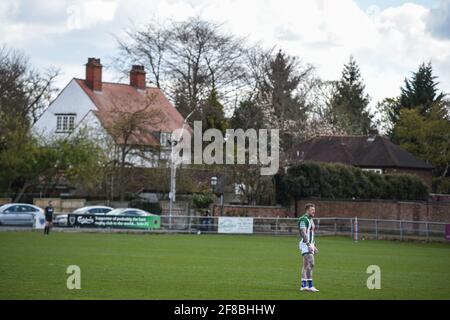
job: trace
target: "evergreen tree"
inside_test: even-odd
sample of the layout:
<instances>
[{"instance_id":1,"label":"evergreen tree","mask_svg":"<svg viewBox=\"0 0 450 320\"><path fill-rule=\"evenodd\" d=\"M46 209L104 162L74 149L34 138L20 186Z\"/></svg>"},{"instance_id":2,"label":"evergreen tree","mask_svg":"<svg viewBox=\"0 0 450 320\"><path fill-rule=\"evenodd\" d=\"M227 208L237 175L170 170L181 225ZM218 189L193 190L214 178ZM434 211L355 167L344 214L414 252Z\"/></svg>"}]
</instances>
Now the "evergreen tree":
<instances>
[{"instance_id":1,"label":"evergreen tree","mask_svg":"<svg viewBox=\"0 0 450 320\"><path fill-rule=\"evenodd\" d=\"M203 119L203 130L214 128L219 130L225 133L225 131L228 127L228 123L225 117L224 108L218 99L218 95L217 91L213 89L210 94L207 100L203 102L201 108Z\"/></svg>"},{"instance_id":2,"label":"evergreen tree","mask_svg":"<svg viewBox=\"0 0 450 320\"><path fill-rule=\"evenodd\" d=\"M403 148L407 150L419 158L434 166L433 174L436 176L446 177L449 173L450 161L450 121L442 118L441 111L435 106L430 107L429 114L424 116L420 114L420 110L416 108L410 109L404 108L401 110L400 119L396 125L393 132L397 143Z\"/></svg>"},{"instance_id":3,"label":"evergreen tree","mask_svg":"<svg viewBox=\"0 0 450 320\"><path fill-rule=\"evenodd\" d=\"M367 109L370 100L369 96L365 93L365 86L361 77L359 68L354 58L351 55L349 61L344 67L341 78L336 84L336 90L330 101L330 110L332 122L340 127L344 128L348 134L366 134L370 131L372 117Z\"/></svg>"},{"instance_id":4,"label":"evergreen tree","mask_svg":"<svg viewBox=\"0 0 450 320\"><path fill-rule=\"evenodd\" d=\"M391 98L387 98L378 104L378 108L382 113L386 128L387 135L396 143L401 143L395 133L395 128L401 120L400 116L403 109L413 110L417 110L419 115L426 117L433 113L433 117L439 116L442 120L449 119L449 101L445 99L446 95L442 92L438 92L437 87L439 83L436 80L438 76L434 76L431 63L426 64L422 63L419 67L418 71L413 73L411 79L404 79L405 86L400 88L401 92L398 97Z\"/></svg>"},{"instance_id":5,"label":"evergreen tree","mask_svg":"<svg viewBox=\"0 0 450 320\"><path fill-rule=\"evenodd\" d=\"M287 150L291 146L296 133L306 119L306 113L307 107L299 94L301 85L308 77L311 73L312 67L301 69L296 59L287 55L280 50L272 60L268 62L266 76L261 86L260 91L261 104L263 107L263 112L268 124L280 130L280 146L281 150Z\"/></svg>"},{"instance_id":6,"label":"evergreen tree","mask_svg":"<svg viewBox=\"0 0 450 320\"><path fill-rule=\"evenodd\" d=\"M280 50L276 56L275 59L270 62L270 70L268 76L268 80L266 83L266 89L271 92L272 107L275 117L281 121L286 119L295 117L296 113L299 108L299 100L294 92L298 87L301 80L300 76L296 74L295 65L295 59L290 57L289 57Z\"/></svg>"},{"instance_id":7,"label":"evergreen tree","mask_svg":"<svg viewBox=\"0 0 450 320\"><path fill-rule=\"evenodd\" d=\"M238 108L235 110L230 122L231 127L235 129L241 128L241 129L245 130L249 129L253 129L257 130L265 127L264 121L264 117L261 109L252 99L246 99L248 100L241 101Z\"/></svg>"},{"instance_id":8,"label":"evergreen tree","mask_svg":"<svg viewBox=\"0 0 450 320\"><path fill-rule=\"evenodd\" d=\"M421 115L425 115L429 113L433 105L438 105L444 100L445 94L438 91L437 87L439 83L436 80L437 76L433 76L433 69L430 61L428 64L422 63L419 67L418 71L413 73L411 79L405 79L405 86L401 88L401 92L399 104L399 108L405 108L409 109L418 108Z\"/></svg>"},{"instance_id":9,"label":"evergreen tree","mask_svg":"<svg viewBox=\"0 0 450 320\"><path fill-rule=\"evenodd\" d=\"M439 91L437 87L439 83L436 81L437 77L433 75L433 69L431 63L426 64L422 63L419 67L418 71L413 73L411 79L405 79L405 85L401 89L401 95L396 99L397 103L390 104L388 112L396 116L391 121L393 122L391 137L393 141L412 153L416 156L426 161L434 166L433 175L444 177L448 175L450 162L449 154L450 124L449 103L445 93Z\"/></svg>"}]
</instances>

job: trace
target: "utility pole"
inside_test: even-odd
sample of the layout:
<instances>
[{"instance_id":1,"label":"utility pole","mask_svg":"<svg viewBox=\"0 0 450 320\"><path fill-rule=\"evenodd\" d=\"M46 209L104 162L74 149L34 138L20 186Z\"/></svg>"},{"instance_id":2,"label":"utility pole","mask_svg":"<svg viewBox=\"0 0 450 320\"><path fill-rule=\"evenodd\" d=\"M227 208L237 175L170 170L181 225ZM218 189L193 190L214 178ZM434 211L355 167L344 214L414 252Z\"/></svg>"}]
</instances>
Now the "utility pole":
<instances>
[{"instance_id":1,"label":"utility pole","mask_svg":"<svg viewBox=\"0 0 450 320\"><path fill-rule=\"evenodd\" d=\"M177 165L174 159L174 146L178 144L181 140L184 132L187 121L191 115L196 111L192 110L185 119L183 123L182 129L177 139L173 140L172 134L169 142L171 146L170 167L170 181L169 204L169 229L173 228L172 227L173 206L173 202L175 202L176 198L176 169Z\"/></svg>"}]
</instances>

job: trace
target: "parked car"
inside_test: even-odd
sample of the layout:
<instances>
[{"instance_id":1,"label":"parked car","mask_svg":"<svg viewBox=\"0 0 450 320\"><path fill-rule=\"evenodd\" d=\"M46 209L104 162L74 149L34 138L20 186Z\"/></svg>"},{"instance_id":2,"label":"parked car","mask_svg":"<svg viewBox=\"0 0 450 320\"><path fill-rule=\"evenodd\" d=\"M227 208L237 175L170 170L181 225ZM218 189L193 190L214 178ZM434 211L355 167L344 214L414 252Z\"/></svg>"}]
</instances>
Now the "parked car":
<instances>
[{"instance_id":1,"label":"parked car","mask_svg":"<svg viewBox=\"0 0 450 320\"><path fill-rule=\"evenodd\" d=\"M83 214L100 215L104 215L112 210L113 210L113 208L105 206L87 206L85 207L79 208L72 212L74 214ZM60 214L55 216L54 221L54 225L61 226L68 226L68 214Z\"/></svg>"},{"instance_id":2,"label":"parked car","mask_svg":"<svg viewBox=\"0 0 450 320\"><path fill-rule=\"evenodd\" d=\"M107 213L107 215L114 215L133 216L152 216L155 214L152 214L143 210L135 208L117 208Z\"/></svg>"},{"instance_id":3,"label":"parked car","mask_svg":"<svg viewBox=\"0 0 450 320\"><path fill-rule=\"evenodd\" d=\"M0 225L21 226L32 226L36 228L43 228L45 224L45 219L44 210L34 205L22 203L12 203L10 204L6 204L0 207Z\"/></svg>"}]
</instances>

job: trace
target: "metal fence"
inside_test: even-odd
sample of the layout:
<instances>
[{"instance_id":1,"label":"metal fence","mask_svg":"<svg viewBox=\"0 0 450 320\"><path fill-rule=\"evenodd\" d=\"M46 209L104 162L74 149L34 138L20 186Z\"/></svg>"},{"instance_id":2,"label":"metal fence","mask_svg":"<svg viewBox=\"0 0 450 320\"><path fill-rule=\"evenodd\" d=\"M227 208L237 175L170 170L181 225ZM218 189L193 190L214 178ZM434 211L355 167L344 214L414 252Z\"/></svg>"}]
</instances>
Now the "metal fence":
<instances>
[{"instance_id":1,"label":"metal fence","mask_svg":"<svg viewBox=\"0 0 450 320\"><path fill-rule=\"evenodd\" d=\"M316 228L315 232L317 236L345 236L352 237L358 240L369 239L386 239L409 240L434 241L445 241L446 223L440 222L374 219L329 217L318 217L314 219ZM172 233L209 233L213 234L218 233L219 216L212 216L186 215L186 210L173 210L173 215L165 214L161 215L161 228L156 230L142 230L143 232ZM253 234L298 236L298 218L266 217L253 217ZM7 226L1 226L0 230L6 230Z\"/></svg>"},{"instance_id":2,"label":"metal fence","mask_svg":"<svg viewBox=\"0 0 450 320\"><path fill-rule=\"evenodd\" d=\"M410 240L437 241L445 241L445 229L446 223L439 222L394 220L372 219L337 218L323 217L321 218L314 218L317 236L339 235L352 237L358 240L367 239L387 239ZM199 232L206 233L218 233L218 221L219 217L203 216L171 215L163 215L161 218L161 228L169 232L195 233ZM281 235L298 235L297 218L285 218L253 217L253 234Z\"/></svg>"}]
</instances>

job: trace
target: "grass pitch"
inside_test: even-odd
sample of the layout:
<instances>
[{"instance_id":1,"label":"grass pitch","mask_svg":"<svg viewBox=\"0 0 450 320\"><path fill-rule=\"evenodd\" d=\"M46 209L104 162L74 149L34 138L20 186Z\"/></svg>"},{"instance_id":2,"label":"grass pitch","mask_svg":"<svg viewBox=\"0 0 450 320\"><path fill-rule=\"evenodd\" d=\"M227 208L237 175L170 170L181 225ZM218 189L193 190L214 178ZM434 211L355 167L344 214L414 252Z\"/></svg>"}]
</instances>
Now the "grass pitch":
<instances>
[{"instance_id":1,"label":"grass pitch","mask_svg":"<svg viewBox=\"0 0 450 320\"><path fill-rule=\"evenodd\" d=\"M450 244L415 243L368 240L355 243L349 238L329 237L317 238L317 244L320 251L316 257L315 286L320 289L319 293L299 292L299 270L301 263L296 237L213 235L148 235L54 232L47 236L37 232L0 232L0 299L450 299ZM66 270L69 265L78 265L81 269L81 290L68 290L66 286L67 277ZM381 269L381 290L368 290L365 284L369 275L365 271L369 265L378 265Z\"/></svg>"}]
</instances>

